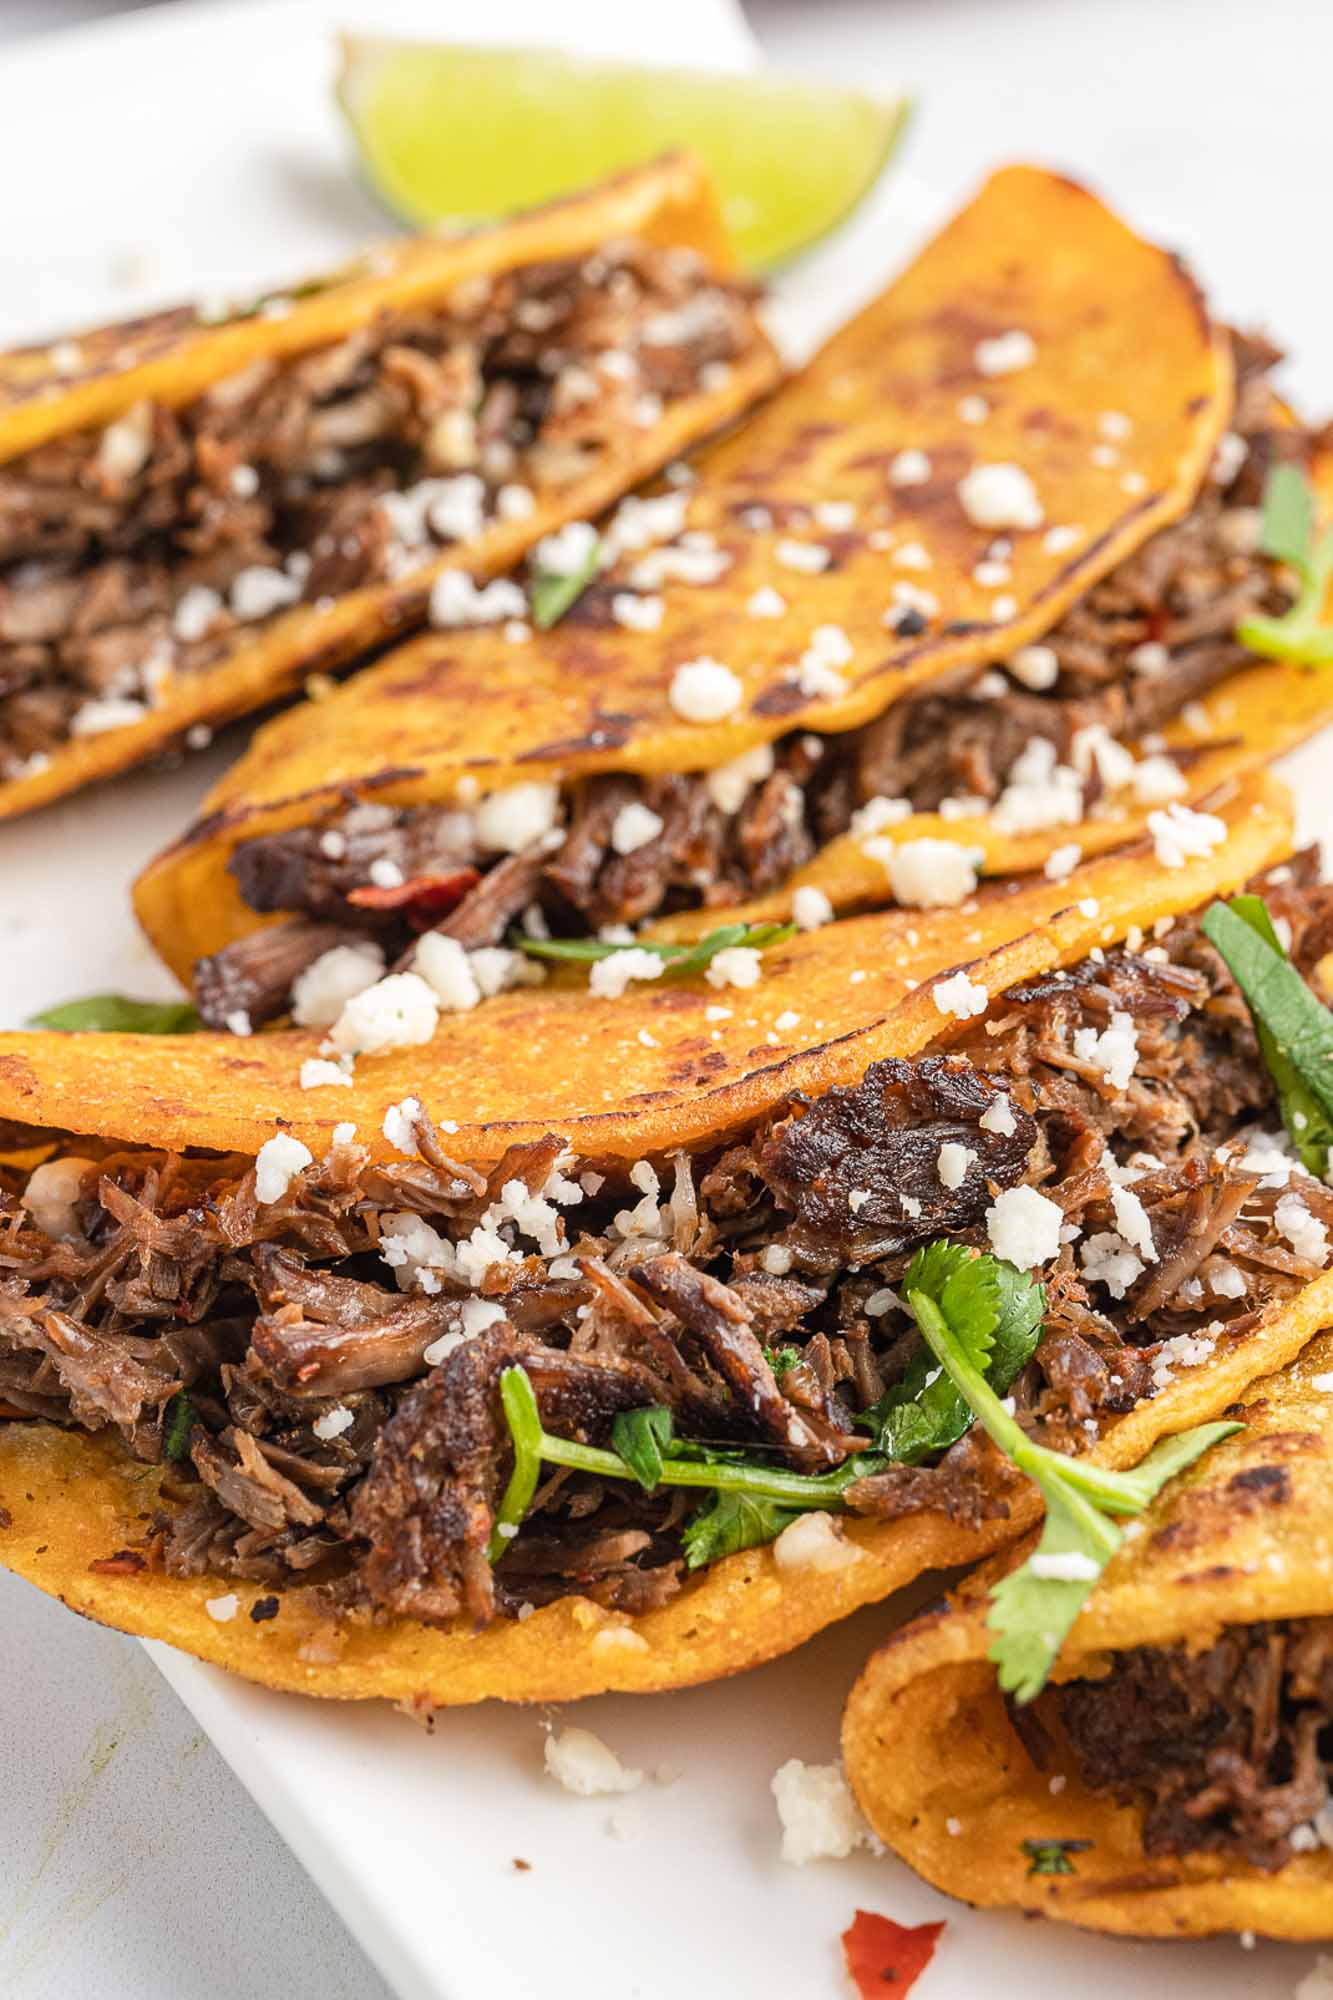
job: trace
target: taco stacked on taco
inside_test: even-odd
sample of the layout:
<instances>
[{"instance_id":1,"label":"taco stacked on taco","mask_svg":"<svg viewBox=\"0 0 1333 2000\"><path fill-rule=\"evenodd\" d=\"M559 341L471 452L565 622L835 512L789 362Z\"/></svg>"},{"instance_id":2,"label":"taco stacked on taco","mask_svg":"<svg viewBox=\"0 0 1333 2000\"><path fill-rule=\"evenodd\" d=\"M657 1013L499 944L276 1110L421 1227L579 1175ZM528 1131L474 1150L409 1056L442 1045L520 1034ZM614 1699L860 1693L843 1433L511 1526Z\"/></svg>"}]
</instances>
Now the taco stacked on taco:
<instances>
[{"instance_id":1,"label":"taco stacked on taco","mask_svg":"<svg viewBox=\"0 0 1333 2000\"><path fill-rule=\"evenodd\" d=\"M1026 1546L980 1572L948 1607L902 1630L869 1664L850 1701L843 1731L850 1779L877 1833L935 1885L974 1904L1010 1907L1101 1930L1171 1938L1231 1931L1325 1939L1333 1922L1333 1820L1327 1807L1333 1727L1333 1612L1328 1525L1333 1475L1333 1338L1322 1332L1293 1363L1252 1387L1234 1411L1242 1428L1163 1492L1114 1561L1075 1626L1050 1683L1030 1707L1008 1701L988 1660L990 1588L1032 1550ZM1324 1226L1328 1194L1302 1185L1301 1199Z\"/></svg>"},{"instance_id":2,"label":"taco stacked on taco","mask_svg":"<svg viewBox=\"0 0 1333 2000\"><path fill-rule=\"evenodd\" d=\"M1302 967L1323 951L1331 909L1309 861L1290 862L1285 797L1267 780L1179 826L1195 853L1154 871L1142 847L1086 864L1067 885L998 886L925 926L894 910L775 943L764 956L603 998L560 983L509 992L430 1043L363 1058L342 1089L301 1090L315 1035L0 1037L0 1115L9 1120L0 1270L0 1559L81 1610L289 1688L447 1702L666 1687L751 1666L925 1571L994 1550L1036 1518L1037 1491L976 1428L921 1340L919 1268L963 1257L981 1273L994 1339L987 1380L1051 1450L1089 1467L1133 1466L1154 1441L1218 1415L1252 1379L1295 1354L1331 1303L1321 1259L1290 1243L1263 1170L1280 1114L1244 1008L1191 913L1266 869L1269 906Z\"/></svg>"},{"instance_id":3,"label":"taco stacked on taco","mask_svg":"<svg viewBox=\"0 0 1333 2000\"><path fill-rule=\"evenodd\" d=\"M432 928L470 952L503 948L512 929L696 938L727 919L815 923L849 907L961 903L982 874L1068 869L1270 757L1328 715L1329 683L1253 649L1302 651L1284 622L1298 585L1276 558L1260 504L1277 468L1304 522L1312 443L1275 402L1267 377L1274 350L1216 327L1179 261L1137 237L1083 189L1055 175L1019 167L997 174L902 276L754 418L700 461L696 482L628 499L600 526L585 520L540 544L529 564L525 618L485 624L462 572L437 603L438 629L394 653L349 688L272 723L137 887L139 918L213 1026L304 1016L296 983L329 949L361 947L368 964L397 965L417 931Z\"/></svg>"},{"instance_id":4,"label":"taco stacked on taco","mask_svg":"<svg viewBox=\"0 0 1333 2000\"><path fill-rule=\"evenodd\" d=\"M509 586L484 587L547 531L602 507L772 386L779 368L733 265L711 188L696 162L679 155L624 174L598 188L474 234L386 244L333 273L236 305L185 307L0 356L0 816L22 812L288 690L313 670L334 667L424 621L434 579L464 559L476 598L500 605Z\"/></svg>"}]
</instances>

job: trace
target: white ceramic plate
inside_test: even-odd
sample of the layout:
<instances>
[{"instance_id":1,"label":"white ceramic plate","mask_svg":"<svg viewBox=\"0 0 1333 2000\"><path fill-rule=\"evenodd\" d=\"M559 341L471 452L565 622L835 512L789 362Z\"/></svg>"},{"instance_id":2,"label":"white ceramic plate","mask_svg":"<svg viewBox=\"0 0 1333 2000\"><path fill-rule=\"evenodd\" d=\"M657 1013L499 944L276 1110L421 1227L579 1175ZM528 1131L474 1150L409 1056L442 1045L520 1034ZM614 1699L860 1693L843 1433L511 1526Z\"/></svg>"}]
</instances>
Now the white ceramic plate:
<instances>
[{"instance_id":1,"label":"white ceramic plate","mask_svg":"<svg viewBox=\"0 0 1333 2000\"><path fill-rule=\"evenodd\" d=\"M1122 1945L955 1909L892 1863L867 1856L797 1872L781 1864L769 1778L786 1757L831 1758L844 1691L891 1617L870 1611L784 1662L726 1684L652 1700L598 1699L577 1712L634 1766L680 1774L619 1800L574 1801L542 1775L542 1717L493 1705L441 1717L431 1737L384 1707L333 1707L267 1695L156 1645L152 1657L398 1990L413 2000L526 2000L526 1996L828 2000L845 1992L836 1937L860 1905L908 1922L947 1915L950 1927L922 1994L1045 2000L1088 1992L1128 2000L1157 1985L1187 2000L1247 2000L1290 1992L1310 1954L1224 1944L1176 1949ZM459 5L228 0L156 13L5 52L0 184L12 193L0 238L0 339L27 336L180 295L249 285L319 266L383 229L383 220L352 180L328 98L330 28L358 16L378 27L476 37L476 15ZM241 731L172 774L144 773L0 832L0 939L5 944L4 1023L16 1024L43 1004L108 985L147 994L173 990L134 932L124 894L133 870L175 832L243 737ZM486 32L653 58L741 65L754 47L727 0L673 0L666 6L512 3L487 14ZM899 172L866 214L783 287L784 324L807 342L879 285L945 203ZM1292 761L1316 832L1329 808L1317 748Z\"/></svg>"}]
</instances>

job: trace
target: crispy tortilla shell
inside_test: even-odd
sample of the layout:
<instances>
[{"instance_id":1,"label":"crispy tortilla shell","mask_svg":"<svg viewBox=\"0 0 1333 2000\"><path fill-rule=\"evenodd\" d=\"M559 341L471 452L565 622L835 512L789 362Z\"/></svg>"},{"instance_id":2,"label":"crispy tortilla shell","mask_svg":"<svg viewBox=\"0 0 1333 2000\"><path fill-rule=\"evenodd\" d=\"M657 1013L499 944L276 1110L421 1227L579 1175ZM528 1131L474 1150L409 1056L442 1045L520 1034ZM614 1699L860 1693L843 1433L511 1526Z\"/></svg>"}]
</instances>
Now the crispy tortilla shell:
<instances>
[{"instance_id":1,"label":"crispy tortilla shell","mask_svg":"<svg viewBox=\"0 0 1333 2000\"><path fill-rule=\"evenodd\" d=\"M1038 169L1000 171L881 297L836 335L799 377L702 460L687 519L733 558L716 582L666 588L660 629L631 633L608 616L605 581L541 639L517 646L493 629L433 632L399 649L330 699L301 707L267 726L205 802L200 820L140 878L135 907L158 952L187 980L194 961L257 927L225 869L237 842L305 823L335 809L349 787L395 807L451 801L465 776L485 792L526 778L569 779L607 769L651 774L712 768L800 726L828 733L860 726L906 693L1037 639L1099 578L1192 504L1233 405L1232 357L1178 260L1136 236L1081 186ZM994 534L966 517L957 488L971 465L1017 464L1031 476L1045 513L1042 528L1012 532L1010 609L972 574ZM895 636L882 623L893 584L906 576L869 538L890 522L924 547L943 614L924 636ZM675 667L706 655L724 662L742 684L732 718L707 725L684 720L669 700ZM838 696L805 696L791 675L818 627L841 627L856 653ZM979 342L1018 329L1031 335L1036 358L1011 374L980 375L975 357ZM829 566L814 575L781 566L775 549L785 535L826 547ZM1100 417L1109 407L1130 421L1116 468L1097 464ZM774 586L797 610L777 620L747 616L745 605L761 586ZM929 474L920 484L891 484L888 469L904 449L925 453ZM852 528L822 527L812 510L829 502L851 504ZM983 391L990 413L978 427L959 421L959 398ZM1072 547L1048 544L1048 526L1077 529ZM752 508L767 509L772 531L746 526Z\"/></svg>"},{"instance_id":2,"label":"crispy tortilla shell","mask_svg":"<svg viewBox=\"0 0 1333 2000\"><path fill-rule=\"evenodd\" d=\"M993 992L1062 963L1233 889L1290 850L1290 801L1280 783L1262 774L1215 805L1229 836L1209 857L1166 871L1142 845L1088 863L1065 883L991 884L973 903L935 912L885 910L797 936L765 953L759 985L744 991L665 977L611 1000L591 994L582 969L500 995L472 1013L444 1016L429 1045L358 1058L351 1087L300 1089L300 1063L318 1053L323 1030L289 1030L262 1035L0 1034L0 1118L152 1144L255 1152L280 1120L315 1151L326 1151L337 1123L354 1120L362 1142L390 1152L379 1131L388 1106L416 1094L436 1118L457 1121L448 1143L458 1158L491 1161L510 1143L559 1131L581 1155L638 1158L651 1149L715 1144L798 1089L813 1093L858 1080L872 1060L915 1054L947 1025L931 995L931 979L962 964Z\"/></svg>"},{"instance_id":3,"label":"crispy tortilla shell","mask_svg":"<svg viewBox=\"0 0 1333 2000\"><path fill-rule=\"evenodd\" d=\"M1160 731L1167 754L1178 753L1186 785L1179 802L1193 808L1224 787L1249 777L1333 721L1333 678L1327 669L1256 660L1191 704L1190 719L1176 718ZM950 820L937 814L916 814L892 827L890 837L895 843L924 838L953 842L973 850L981 876L997 878L1029 874L1042 868L1053 852L1070 842L1086 857L1107 853L1144 835L1153 806L1143 805L1038 832L1012 833L997 827L989 815ZM789 920L796 890L808 884L822 889L837 912L875 906L890 894L884 863L865 853L860 840L849 833L830 843L776 892L718 911L688 911L643 928L646 936L678 940L701 937L719 921L758 923Z\"/></svg>"},{"instance_id":4,"label":"crispy tortilla shell","mask_svg":"<svg viewBox=\"0 0 1333 2000\"><path fill-rule=\"evenodd\" d=\"M494 1697L518 1701L562 1701L608 1691L653 1692L723 1677L776 1657L866 1604L881 1600L931 1570L950 1568L989 1554L1034 1522L1040 1506L1033 1488L1014 1489L1007 1515L969 1528L933 1512L889 1522L849 1521L844 1532L858 1556L835 1572L780 1570L770 1548L746 1551L711 1566L665 1607L634 1617L605 1611L585 1598L563 1598L521 1622L441 1629L399 1619L381 1625L350 1619L336 1632L305 1590L282 1592L278 1617L257 1624L248 1612L271 1591L231 1579L170 1579L140 1564L147 1520L159 1504L160 1468L139 1465L118 1445L33 1422L0 1424L0 1563L84 1615L131 1633L160 1639L272 1687L335 1698L383 1698L446 1707ZM1091 1455L1098 1464L1131 1467L1158 1438L1220 1414L1258 1376L1287 1364L1333 1310L1333 1276L1327 1276L1230 1343L1220 1341L1214 1357L1110 1428ZM234 1618L219 1624L206 1605L234 1593L240 1606ZM851 1737L847 1755L854 1777L864 1763L861 1737ZM1269 1616L1301 1615L1283 1601ZM964 1779L959 1796L977 1792L976 1779ZM931 1765L917 1774L928 1785L936 1773ZM907 1754L901 1740L893 1741L894 1760ZM1329 1609L1327 1579L1318 1609ZM1330 1493L1325 1459L1321 1495Z\"/></svg>"},{"instance_id":5,"label":"crispy tortilla shell","mask_svg":"<svg viewBox=\"0 0 1333 2000\"><path fill-rule=\"evenodd\" d=\"M985 1626L988 1584L1030 1551L1026 1542L977 1573L945 1608L904 1628L873 1656L849 1700L842 1731L847 1770L860 1802L879 1836L933 1885L974 1905L1013 1908L1100 1930L1145 1937L1191 1937L1238 1930L1291 1939L1323 1939L1333 1935L1333 1853L1321 1846L1269 1874L1231 1856L1146 1857L1142 1850L1142 1812L1087 1790L1058 1726L1051 1728L1052 1754L1039 1771L1012 1724L986 1655L992 1636ZM1284 1309L1281 1371L1254 1383L1243 1396L1244 1429L1167 1488L1114 1560L1069 1636L1055 1679L1095 1678L1117 1652L1139 1646L1208 1647L1226 1625L1333 1615L1328 1522L1333 1511L1333 1397L1314 1384L1333 1364L1333 1275L1324 1275ZM1070 1876L1031 1876L1020 1843L1029 1838L1087 1840ZM1171 1385L1194 1404L1185 1422L1198 1422L1222 1409L1206 1366ZM1267 1467L1262 1505L1241 1506L1234 1480Z\"/></svg>"},{"instance_id":6,"label":"crispy tortilla shell","mask_svg":"<svg viewBox=\"0 0 1333 2000\"><path fill-rule=\"evenodd\" d=\"M255 311L214 326L188 306L78 336L78 366L63 372L57 360L70 341L0 355L0 465L55 437L107 423L144 398L179 407L258 359L283 359L338 340L387 312L442 303L465 281L552 259L579 257L627 235L695 249L720 273L735 268L713 191L701 164L686 155L672 155L490 229L454 238L422 238L387 244L292 299L281 317ZM315 670L327 671L423 622L433 577L464 559L473 576L486 578L512 568L537 539L565 521L596 513L773 387L781 368L768 341L757 332L755 350L737 362L725 381L670 403L659 418L603 448L592 471L563 489L542 493L532 514L520 522L495 520L474 543L445 550L402 581L360 587L323 608L300 605L238 638L233 650L214 667L176 676L150 714L124 728L70 740L52 752L46 768L0 783L0 818L28 811L95 779L130 767L200 722L212 723L246 712L284 693Z\"/></svg>"},{"instance_id":7,"label":"crispy tortilla shell","mask_svg":"<svg viewBox=\"0 0 1333 2000\"><path fill-rule=\"evenodd\" d=\"M1034 1520L1036 1491L1011 1484L1009 1512L967 1528L938 1513L846 1525L855 1558L834 1572L780 1570L771 1549L748 1550L707 1569L668 1605L634 1619L570 1598L486 1631L350 1622L336 1633L301 1590L283 1594L278 1617L256 1622L248 1613L265 1590L215 1579L165 1579L140 1555L162 1476L108 1442L26 1422L0 1423L0 1562L89 1617L168 1642L275 1687L343 1698L385 1697L438 1706L484 1699L562 1700L609 1690L650 1691L702 1681L757 1665L926 1572L988 1555ZM638 1045L633 1024L652 1019L659 1075L709 1042L701 1023L711 990L615 1003L545 992L547 1040L531 1051L531 1025L495 1028L498 1012L454 1024L479 1062L450 1064L448 1040L395 1060L374 1100L340 1090L333 1118L361 1115L373 1140L386 1104L414 1090L436 1111L460 1113L450 1146L461 1158L489 1159L509 1137L561 1128L580 1154L640 1156L657 1146L718 1143L727 1129L763 1115L796 1088L814 1091L857 1079L871 1059L919 1052L945 1025L926 988L908 990L908 977L930 978L981 925L971 973L995 990L1122 936L1127 927L1199 905L1290 850L1282 792L1271 782L1231 802L1229 841L1205 861L1149 874L1141 854L1093 863L1060 892L1046 884L995 898L979 916L956 913L909 949L900 914L852 922L792 943L795 960L761 987L766 1018L803 991L807 1007L841 1007L835 1040L771 1057L756 1073L723 1051L729 1077L693 1091L683 1087L580 1117L560 1078L588 1076L570 1054L571 1005L592 1018L597 1073L624 1082L618 1064ZM0 1118L158 1144L255 1147L273 1129L256 1115L253 1085L233 1071L230 1038L7 1037L0 1044ZM1324 1280L1283 1311L1262 1317L1198 1368L1109 1429L1094 1450L1101 1463L1132 1465L1156 1438L1224 1408L1258 1375L1284 1364L1333 1305L1333 1281ZM328 1139L328 1125L301 1106L290 1056L277 1102L314 1146ZM879 982L848 987L848 971L879 958ZM277 1034L253 1045L262 1067L291 1038ZM235 1595L240 1610L220 1624L207 1605ZM872 1005L883 1010L870 1027L857 1026Z\"/></svg>"}]
</instances>

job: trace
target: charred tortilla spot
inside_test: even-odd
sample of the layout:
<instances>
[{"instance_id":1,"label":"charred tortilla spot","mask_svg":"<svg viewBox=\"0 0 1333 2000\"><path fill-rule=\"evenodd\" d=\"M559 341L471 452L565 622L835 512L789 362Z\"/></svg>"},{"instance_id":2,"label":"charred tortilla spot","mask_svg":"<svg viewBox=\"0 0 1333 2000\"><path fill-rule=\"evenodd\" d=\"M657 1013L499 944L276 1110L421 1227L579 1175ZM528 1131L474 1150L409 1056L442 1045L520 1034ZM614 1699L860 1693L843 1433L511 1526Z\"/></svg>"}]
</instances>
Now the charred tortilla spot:
<instances>
[{"instance_id":1,"label":"charred tortilla spot","mask_svg":"<svg viewBox=\"0 0 1333 2000\"><path fill-rule=\"evenodd\" d=\"M1228 1492L1251 1502L1273 1505L1285 1503L1291 1496L1290 1479L1285 1469L1278 1466L1262 1465L1243 1470L1232 1477L1228 1485Z\"/></svg>"}]
</instances>

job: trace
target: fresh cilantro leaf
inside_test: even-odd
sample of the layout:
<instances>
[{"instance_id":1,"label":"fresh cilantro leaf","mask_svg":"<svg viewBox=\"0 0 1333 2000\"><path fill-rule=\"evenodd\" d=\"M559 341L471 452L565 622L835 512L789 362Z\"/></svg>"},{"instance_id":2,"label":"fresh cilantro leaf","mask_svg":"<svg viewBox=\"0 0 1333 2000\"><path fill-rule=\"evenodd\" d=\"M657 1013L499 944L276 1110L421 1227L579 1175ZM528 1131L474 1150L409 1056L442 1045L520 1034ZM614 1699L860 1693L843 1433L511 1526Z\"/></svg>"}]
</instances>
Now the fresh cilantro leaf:
<instances>
[{"instance_id":1,"label":"fresh cilantro leaf","mask_svg":"<svg viewBox=\"0 0 1333 2000\"><path fill-rule=\"evenodd\" d=\"M1043 1287L1011 1264L942 1240L917 1253L903 1289L931 1289L945 1301L946 1314L969 1317L974 1339L995 1310L984 1373L989 1386L1003 1396L1033 1353L1040 1335L1045 1303ZM873 1434L878 1449L894 1462L913 1464L948 1447L962 1437L972 1421L972 1410L927 1346L912 1359L901 1381L856 1421Z\"/></svg>"},{"instance_id":2,"label":"fresh cilantro leaf","mask_svg":"<svg viewBox=\"0 0 1333 2000\"><path fill-rule=\"evenodd\" d=\"M1286 957L1261 898L1246 895L1213 905L1203 918L1203 930L1225 961L1249 1008L1263 1060L1273 1082L1284 1123L1304 1165L1321 1179L1328 1170L1333 1139L1333 1015L1322 1005Z\"/></svg>"},{"instance_id":3,"label":"fresh cilantro leaf","mask_svg":"<svg viewBox=\"0 0 1333 2000\"><path fill-rule=\"evenodd\" d=\"M119 1032L143 1034L165 1034L197 1031L202 1023L193 1005L187 1001L142 1001L114 993L103 993L64 1003L31 1017L28 1025L62 1031Z\"/></svg>"},{"instance_id":4,"label":"fresh cilantro leaf","mask_svg":"<svg viewBox=\"0 0 1333 2000\"><path fill-rule=\"evenodd\" d=\"M1294 569L1301 585L1295 603L1281 617L1253 616L1237 626L1237 638L1254 653L1306 664L1333 662L1333 629L1323 617L1333 573L1333 529L1318 535L1315 493L1300 468L1280 462L1271 469L1265 483L1261 538L1262 552Z\"/></svg>"},{"instance_id":5,"label":"fresh cilantro leaf","mask_svg":"<svg viewBox=\"0 0 1333 2000\"><path fill-rule=\"evenodd\" d=\"M531 621L537 629L544 631L554 626L581 596L598 572L601 560L602 548L600 540L594 539L583 562L574 570L567 572L537 571L531 583L529 596Z\"/></svg>"},{"instance_id":6,"label":"fresh cilantro leaf","mask_svg":"<svg viewBox=\"0 0 1333 2000\"><path fill-rule=\"evenodd\" d=\"M737 1449L712 1447L670 1435L668 1411L657 1408L631 1413L639 1422L619 1430L619 1446L627 1445L632 1457L545 1432L532 1383L522 1366L511 1366L500 1375L500 1393L513 1451L513 1468L495 1517L489 1552L492 1563L500 1560L531 1505L543 1461L605 1478L645 1483L644 1473L654 1471L654 1484L710 1490L718 1495L718 1509L709 1508L689 1526L687 1552L692 1567L740 1547L768 1541L802 1512L841 1509L848 1486L858 1479L884 1469L886 1462L878 1453L856 1454L833 1472L814 1476L796 1473Z\"/></svg>"},{"instance_id":7,"label":"fresh cilantro leaf","mask_svg":"<svg viewBox=\"0 0 1333 2000\"><path fill-rule=\"evenodd\" d=\"M194 1410L190 1399L184 1391L178 1391L166 1404L163 1415L163 1455L168 1461L179 1462L188 1458L190 1436L194 1421Z\"/></svg>"},{"instance_id":8,"label":"fresh cilantro leaf","mask_svg":"<svg viewBox=\"0 0 1333 2000\"><path fill-rule=\"evenodd\" d=\"M1094 1844L1086 1839L1051 1839L1029 1838L1020 1842L1020 1850L1029 1860L1028 1876L1067 1876L1077 1872L1069 1856L1090 1850Z\"/></svg>"},{"instance_id":9,"label":"fresh cilantro leaf","mask_svg":"<svg viewBox=\"0 0 1333 2000\"><path fill-rule=\"evenodd\" d=\"M667 973L685 976L705 968L720 951L738 945L762 951L794 935L794 924L769 923L760 925L734 924L720 927L693 944L636 940L633 946L596 939L544 939L512 931L508 943L530 956L559 962L594 963L631 948L647 951L664 959Z\"/></svg>"},{"instance_id":10,"label":"fresh cilantro leaf","mask_svg":"<svg viewBox=\"0 0 1333 2000\"><path fill-rule=\"evenodd\" d=\"M778 1501L738 1492L722 1492L687 1524L682 1536L687 1566L693 1570L740 1550L770 1543L805 1510L782 1506Z\"/></svg>"},{"instance_id":11,"label":"fresh cilantro leaf","mask_svg":"<svg viewBox=\"0 0 1333 2000\"><path fill-rule=\"evenodd\" d=\"M671 1409L657 1405L618 1413L612 1427L612 1447L625 1462L630 1472L648 1492L654 1491L661 1482L664 1455L673 1440L674 1421Z\"/></svg>"},{"instance_id":12,"label":"fresh cilantro leaf","mask_svg":"<svg viewBox=\"0 0 1333 2000\"><path fill-rule=\"evenodd\" d=\"M1300 569L1306 561L1316 528L1316 505L1313 490L1299 468L1289 463L1279 462L1268 472L1263 497L1260 545L1263 553L1294 568Z\"/></svg>"},{"instance_id":13,"label":"fresh cilantro leaf","mask_svg":"<svg viewBox=\"0 0 1333 2000\"><path fill-rule=\"evenodd\" d=\"M1224 1422L1203 1425L1160 1442L1131 1473L1097 1475L1114 1483L1098 1505L1073 1483L1079 1468L1055 1454L1028 1446L1032 1463L1015 1459L1034 1476L1047 1502L1046 1522L1037 1548L1024 1563L993 1586L988 1626L997 1635L988 1655L997 1668L1000 1686L1021 1705L1033 1699L1045 1684L1051 1668L1090 1591L1121 1542L1123 1534L1106 1515L1111 1511L1122 1514L1140 1513L1168 1481L1241 1426Z\"/></svg>"}]
</instances>

